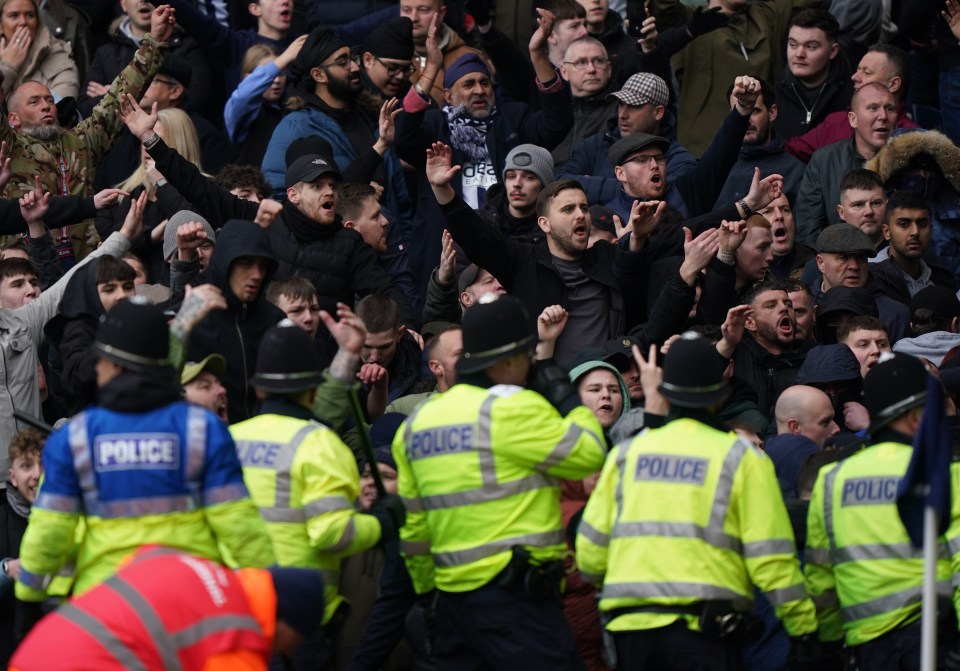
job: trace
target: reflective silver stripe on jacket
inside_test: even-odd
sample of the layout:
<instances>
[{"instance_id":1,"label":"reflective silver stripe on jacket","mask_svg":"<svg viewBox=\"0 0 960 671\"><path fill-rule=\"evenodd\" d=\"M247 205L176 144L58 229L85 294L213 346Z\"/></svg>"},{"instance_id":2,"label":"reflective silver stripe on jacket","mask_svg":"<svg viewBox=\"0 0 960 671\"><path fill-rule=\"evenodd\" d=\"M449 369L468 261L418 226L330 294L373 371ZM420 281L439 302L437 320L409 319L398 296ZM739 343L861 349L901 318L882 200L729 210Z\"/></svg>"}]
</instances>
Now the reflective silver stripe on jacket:
<instances>
[{"instance_id":1,"label":"reflective silver stripe on jacket","mask_svg":"<svg viewBox=\"0 0 960 671\"><path fill-rule=\"evenodd\" d=\"M730 589L715 585L700 583L671 581L667 582L631 582L615 583L605 582L601 591L601 599L616 598L688 598L692 600L731 600L739 603L749 601L750 599Z\"/></svg>"},{"instance_id":2,"label":"reflective silver stripe on jacket","mask_svg":"<svg viewBox=\"0 0 960 671\"><path fill-rule=\"evenodd\" d=\"M304 523L307 518L303 508L291 508L292 487L291 478L292 463L302 442L314 431L323 426L316 422L309 422L296 432L289 442L280 445L272 465L264 467L275 471L275 484L274 505L258 508L261 516L265 522L288 523ZM237 441L239 445L248 441Z\"/></svg>"},{"instance_id":3,"label":"reflective silver stripe on jacket","mask_svg":"<svg viewBox=\"0 0 960 671\"><path fill-rule=\"evenodd\" d=\"M157 515L191 511L197 509L196 501L193 496L186 494L180 495L147 497L132 499L125 499L114 501L100 501L95 499L87 503L87 514L106 519L128 517L136 517L148 515Z\"/></svg>"},{"instance_id":4,"label":"reflective silver stripe on jacket","mask_svg":"<svg viewBox=\"0 0 960 671\"><path fill-rule=\"evenodd\" d=\"M68 422L68 440L72 454L74 466L85 503L96 496L96 489L91 452L88 441L85 412L81 412Z\"/></svg>"},{"instance_id":5,"label":"reflective silver stripe on jacket","mask_svg":"<svg viewBox=\"0 0 960 671\"><path fill-rule=\"evenodd\" d=\"M402 552L407 556L426 555L430 553L431 546L430 541L401 541L400 546Z\"/></svg>"},{"instance_id":6,"label":"reflective silver stripe on jacket","mask_svg":"<svg viewBox=\"0 0 960 671\"><path fill-rule=\"evenodd\" d=\"M76 497L47 493L41 488L35 504L36 508L70 514L82 512L81 500Z\"/></svg>"},{"instance_id":7,"label":"reflective silver stripe on jacket","mask_svg":"<svg viewBox=\"0 0 960 671\"><path fill-rule=\"evenodd\" d=\"M457 551L437 552L432 553L437 566L450 567L468 564L509 550L515 545L538 546L556 545L564 543L564 536L562 530L540 532L496 540L484 545Z\"/></svg>"},{"instance_id":8,"label":"reflective silver stripe on jacket","mask_svg":"<svg viewBox=\"0 0 960 671\"><path fill-rule=\"evenodd\" d=\"M183 668L178 655L180 649L194 645L209 635L229 631L243 630L262 635L262 631L253 617L233 614L206 617L185 628L173 633L167 630L155 609L134 586L121 577L115 575L103 585L116 593L129 606L152 639L164 668L168 671L179 671ZM56 612L83 630L106 649L125 669L143 669L147 668L132 650L93 615L72 604L67 604ZM162 549L160 553L147 553L144 558L166 553Z\"/></svg>"},{"instance_id":9,"label":"reflective silver stripe on jacket","mask_svg":"<svg viewBox=\"0 0 960 671\"><path fill-rule=\"evenodd\" d=\"M839 564L852 561L864 561L894 559L902 560L917 559L923 559L923 550L916 548L909 542L889 544L866 544L837 547L830 552L830 556L834 564ZM941 559L949 559L946 543L941 542L938 547L938 554Z\"/></svg>"},{"instance_id":10,"label":"reflective silver stripe on jacket","mask_svg":"<svg viewBox=\"0 0 960 671\"><path fill-rule=\"evenodd\" d=\"M833 500L834 496L835 482L839 469L839 465L828 471L824 478L824 503L823 514L825 534L826 534L831 552L837 547L835 535L833 513Z\"/></svg>"},{"instance_id":11,"label":"reflective silver stripe on jacket","mask_svg":"<svg viewBox=\"0 0 960 671\"><path fill-rule=\"evenodd\" d=\"M81 610L71 603L66 603L57 610L57 614L80 628L101 645L112 655L119 665L128 671L148 671L147 666L119 639L105 628L101 622L86 612ZM175 668L180 669L179 662Z\"/></svg>"},{"instance_id":12,"label":"reflective silver stripe on jacket","mask_svg":"<svg viewBox=\"0 0 960 671\"><path fill-rule=\"evenodd\" d=\"M185 484L191 493L177 495L124 499L112 501L101 501L96 483L85 413L78 414L68 423L68 440L73 458L74 466L83 495L83 506L88 514L104 518L130 517L191 511L197 509L203 499L202 480L206 459L207 419L205 410L191 405L187 410L186 429ZM213 503L236 499L238 489L245 491L243 485L228 485L211 491L210 495Z\"/></svg>"},{"instance_id":13,"label":"reflective silver stripe on jacket","mask_svg":"<svg viewBox=\"0 0 960 671\"><path fill-rule=\"evenodd\" d=\"M780 588L764 592L764 594L768 599L772 605L776 606L785 604L794 601L802 600L807 598L807 593L802 582L788 587Z\"/></svg>"},{"instance_id":14,"label":"reflective silver stripe on jacket","mask_svg":"<svg viewBox=\"0 0 960 671\"><path fill-rule=\"evenodd\" d=\"M922 599L922 584L857 604L841 607L841 615L845 622L851 622L886 613L915 604L919 605ZM937 581L937 592L939 596L949 597L954 593L950 580Z\"/></svg>"},{"instance_id":15,"label":"reflective silver stripe on jacket","mask_svg":"<svg viewBox=\"0 0 960 671\"><path fill-rule=\"evenodd\" d=\"M481 404L477 422L477 454L482 486L473 489L419 497L418 502L422 510L439 510L486 503L545 488L559 486L559 480L537 471L519 479L507 482L500 482L497 477L495 459L491 444L492 420L492 406L498 399L516 392L514 387L505 387L509 394L499 393L490 393ZM547 458L559 463L570 455L579 439L579 434L573 434L568 431ZM409 450L416 413L407 419L404 437L405 448Z\"/></svg>"},{"instance_id":16,"label":"reflective silver stripe on jacket","mask_svg":"<svg viewBox=\"0 0 960 671\"><path fill-rule=\"evenodd\" d=\"M610 542L610 535L605 533L601 532L584 520L581 521L578 528L578 534L580 534L596 545L604 547L608 546Z\"/></svg>"}]
</instances>

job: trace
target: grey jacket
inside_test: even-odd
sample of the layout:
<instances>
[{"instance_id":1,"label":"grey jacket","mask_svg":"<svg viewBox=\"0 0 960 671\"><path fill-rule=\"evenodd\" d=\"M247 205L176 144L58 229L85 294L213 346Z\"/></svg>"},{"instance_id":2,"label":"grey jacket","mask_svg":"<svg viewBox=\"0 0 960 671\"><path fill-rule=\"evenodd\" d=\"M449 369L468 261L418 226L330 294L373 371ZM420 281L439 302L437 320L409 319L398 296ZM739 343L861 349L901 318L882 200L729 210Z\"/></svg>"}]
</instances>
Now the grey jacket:
<instances>
[{"instance_id":1,"label":"grey jacket","mask_svg":"<svg viewBox=\"0 0 960 671\"><path fill-rule=\"evenodd\" d=\"M854 138L841 140L825 146L817 150L810 159L801 181L795 209L797 240L814 248L818 234L829 225L841 223L837 210L840 194L840 184L844 176L851 170L863 167L865 159L857 153Z\"/></svg>"},{"instance_id":2,"label":"grey jacket","mask_svg":"<svg viewBox=\"0 0 960 671\"><path fill-rule=\"evenodd\" d=\"M17 432L26 426L18 424L13 415L14 410L40 418L42 414L37 365L39 348L44 338L43 327L55 314L70 278L82 266L94 259L104 255L123 256L130 248L130 241L119 233L113 233L100 248L90 254L35 300L17 309L0 309L0 375L3 379L0 389L0 445L6 446ZM3 448L0 452L0 472L5 473L9 467L7 450Z\"/></svg>"}]
</instances>

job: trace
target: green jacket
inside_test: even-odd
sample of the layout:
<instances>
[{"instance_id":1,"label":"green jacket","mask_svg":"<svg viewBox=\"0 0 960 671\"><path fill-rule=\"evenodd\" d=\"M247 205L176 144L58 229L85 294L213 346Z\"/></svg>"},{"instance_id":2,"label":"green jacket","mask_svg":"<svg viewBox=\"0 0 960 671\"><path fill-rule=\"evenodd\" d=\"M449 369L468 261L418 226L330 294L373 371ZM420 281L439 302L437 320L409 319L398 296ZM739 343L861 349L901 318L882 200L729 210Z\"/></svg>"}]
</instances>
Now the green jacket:
<instances>
[{"instance_id":1,"label":"green jacket","mask_svg":"<svg viewBox=\"0 0 960 671\"><path fill-rule=\"evenodd\" d=\"M764 79L772 84L779 77L782 67L780 55L781 37L786 34L791 16L801 9L820 5L820 0L754 0L743 14L731 16L729 25L697 38L674 56L673 63L680 85L678 121L678 141L699 159L709 146L730 108L726 92L737 76L747 75ZM675 0L652 0L651 11L656 18L658 31L686 24L693 15L694 7Z\"/></svg>"}]
</instances>

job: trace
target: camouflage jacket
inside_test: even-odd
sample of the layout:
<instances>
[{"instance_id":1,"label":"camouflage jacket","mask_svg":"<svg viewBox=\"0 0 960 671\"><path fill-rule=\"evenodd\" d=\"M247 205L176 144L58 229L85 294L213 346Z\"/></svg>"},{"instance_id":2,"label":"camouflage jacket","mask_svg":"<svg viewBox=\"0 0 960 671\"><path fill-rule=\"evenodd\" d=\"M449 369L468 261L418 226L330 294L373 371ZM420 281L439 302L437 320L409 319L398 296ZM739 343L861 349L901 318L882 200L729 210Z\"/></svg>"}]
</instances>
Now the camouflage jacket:
<instances>
[{"instance_id":1,"label":"camouflage jacket","mask_svg":"<svg viewBox=\"0 0 960 671\"><path fill-rule=\"evenodd\" d=\"M83 196L92 195L92 186L96 165L125 127L115 112L119 109L121 96L131 93L139 100L142 96L146 83L158 70L162 60L162 46L148 35L144 39L133 60L113 81L108 92L94 109L89 117L73 128L63 130L59 137L51 140L40 140L10 127L6 124L0 124L0 140L5 140L10 148L11 166L14 173L3 194L6 198L17 197L35 188L34 175L39 175L44 189L55 195L69 194Z\"/></svg>"},{"instance_id":2,"label":"camouflage jacket","mask_svg":"<svg viewBox=\"0 0 960 671\"><path fill-rule=\"evenodd\" d=\"M5 123L0 124L0 141L6 141L10 151L13 176L2 193L5 198L16 198L35 188L34 176L39 174L43 189L55 195L68 194L82 196L93 196L93 180L97 164L124 129L124 125L117 115L122 97L129 93L140 100L148 82L158 70L162 62L164 45L146 35L132 61L113 81L108 92L94 109L89 117L73 128L64 129L57 139L40 140L9 126ZM87 229L93 232L93 225L74 226L70 234L77 259L83 258L97 242L88 238ZM58 243L67 235L65 230L54 236Z\"/></svg>"}]
</instances>

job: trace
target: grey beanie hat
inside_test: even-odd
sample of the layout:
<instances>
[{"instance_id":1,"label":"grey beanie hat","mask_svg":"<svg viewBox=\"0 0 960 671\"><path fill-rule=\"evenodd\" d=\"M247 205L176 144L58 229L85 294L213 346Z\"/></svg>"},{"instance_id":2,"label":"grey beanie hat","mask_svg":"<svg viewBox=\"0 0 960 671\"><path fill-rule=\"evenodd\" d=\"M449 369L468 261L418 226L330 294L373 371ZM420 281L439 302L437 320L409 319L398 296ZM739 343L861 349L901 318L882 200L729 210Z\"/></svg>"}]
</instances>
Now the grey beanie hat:
<instances>
[{"instance_id":1,"label":"grey beanie hat","mask_svg":"<svg viewBox=\"0 0 960 671\"><path fill-rule=\"evenodd\" d=\"M190 210L181 210L170 217L164 231L163 254L164 260L168 260L177 250L176 233L180 226L192 222L198 222L202 224L209 240L215 244L216 236L212 227L204 217Z\"/></svg>"},{"instance_id":2,"label":"grey beanie hat","mask_svg":"<svg viewBox=\"0 0 960 671\"><path fill-rule=\"evenodd\" d=\"M544 186L554 181L554 163L550 152L542 147L532 144L521 144L511 150L507 156L503 173L503 179L507 180L505 176L508 170L522 170L530 172L536 175Z\"/></svg>"}]
</instances>

